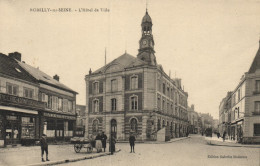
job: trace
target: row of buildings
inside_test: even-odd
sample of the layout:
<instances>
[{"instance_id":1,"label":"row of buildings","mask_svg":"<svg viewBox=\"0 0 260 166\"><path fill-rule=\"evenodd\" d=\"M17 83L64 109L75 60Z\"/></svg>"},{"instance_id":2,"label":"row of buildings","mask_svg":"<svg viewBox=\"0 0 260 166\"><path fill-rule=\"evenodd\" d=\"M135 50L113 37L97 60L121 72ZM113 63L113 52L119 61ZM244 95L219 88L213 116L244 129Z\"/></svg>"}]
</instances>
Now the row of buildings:
<instances>
[{"instance_id":1,"label":"row of buildings","mask_svg":"<svg viewBox=\"0 0 260 166\"><path fill-rule=\"evenodd\" d=\"M217 131L218 127L218 120L213 118L209 113L199 113L195 111L195 109L194 105L191 105L191 107L188 107L188 115L189 129L189 133L192 134L204 133L207 128L211 128L213 131Z\"/></svg>"},{"instance_id":2,"label":"row of buildings","mask_svg":"<svg viewBox=\"0 0 260 166\"><path fill-rule=\"evenodd\" d=\"M73 136L76 123L76 113L75 109L76 105L76 97L77 93L60 82L58 75L51 77L40 70L29 65L22 61L21 60L22 58L20 53L15 52L8 55L0 54L0 147L22 144L33 144L40 138L42 134L47 134L49 140L56 141L63 140L67 140Z\"/></svg>"},{"instance_id":3,"label":"row of buildings","mask_svg":"<svg viewBox=\"0 0 260 166\"><path fill-rule=\"evenodd\" d=\"M139 43L138 55L135 57L125 53L99 69L93 72L90 69L89 74L85 76L86 86L86 104L87 116L85 124L85 138L94 135L103 130L107 135L111 134L119 140L127 140L130 132L134 132L138 140L157 140L157 132L163 133L169 138L186 136L188 129L188 120L187 105L188 93L182 88L181 79L173 78L166 74L161 65L157 64L154 47L155 44L152 32L152 20L147 11L142 19L141 26L142 34Z\"/></svg>"},{"instance_id":4,"label":"row of buildings","mask_svg":"<svg viewBox=\"0 0 260 166\"><path fill-rule=\"evenodd\" d=\"M227 133L227 137L232 140L243 143L260 143L260 48L259 48L249 70L241 77L240 81L234 89L233 91L227 92L227 94L220 103L219 108L219 130L222 135L225 131Z\"/></svg>"}]
</instances>

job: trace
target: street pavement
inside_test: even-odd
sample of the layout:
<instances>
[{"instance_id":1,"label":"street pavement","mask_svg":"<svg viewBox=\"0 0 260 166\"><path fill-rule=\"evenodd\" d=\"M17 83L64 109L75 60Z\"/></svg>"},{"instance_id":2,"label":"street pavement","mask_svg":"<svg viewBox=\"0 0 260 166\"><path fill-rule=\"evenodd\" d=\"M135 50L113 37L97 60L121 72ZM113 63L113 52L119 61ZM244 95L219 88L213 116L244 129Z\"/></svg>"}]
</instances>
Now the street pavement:
<instances>
[{"instance_id":1,"label":"street pavement","mask_svg":"<svg viewBox=\"0 0 260 166\"><path fill-rule=\"evenodd\" d=\"M106 156L89 160L85 160L64 164L62 165L67 165L78 166L82 165L105 166L156 166L160 165L165 166L191 166L191 165L208 166L260 166L260 148L236 147L221 146L217 146L207 145L204 137L197 135L191 135L190 139L186 139L170 143L158 144L148 144L144 143L136 144L135 149L135 153L129 153L130 149L129 144L125 143L119 143L115 145L122 150L120 152L113 155Z\"/></svg>"},{"instance_id":2,"label":"street pavement","mask_svg":"<svg viewBox=\"0 0 260 166\"><path fill-rule=\"evenodd\" d=\"M11 148L6 148L0 149L0 166L8 166L27 165L41 163L42 163L41 158L41 150L40 146L35 146L25 147L21 146L23 147ZM87 153L87 149L82 149L80 153L75 153L73 144L67 144L65 145L49 145L49 150L48 148L49 154L49 158L51 162L56 161L75 158L81 158L89 156L93 156L93 154L97 154L95 149L94 148L93 153ZM104 154L104 152L100 153L98 154ZM44 155L44 159L46 159L45 154ZM49 162L45 162L46 164Z\"/></svg>"},{"instance_id":3,"label":"street pavement","mask_svg":"<svg viewBox=\"0 0 260 166\"><path fill-rule=\"evenodd\" d=\"M260 166L260 148L240 147L216 146L208 145L203 137L199 135L191 135L190 138L181 138L172 140L170 143L157 143L155 144L151 142L143 143L137 143L135 147L135 153L130 153L130 147L128 143L117 143L116 148L121 150L121 151L112 155L108 155L103 152L101 153L87 153L85 148L79 153L75 153L73 145L49 145L49 158L52 162L41 163L40 146L9 148L0 149L0 165L14 166L19 165L24 165L50 164L54 161L59 161L63 160L64 165L68 165L77 166L82 165L105 166L153 166L157 165L170 166L174 165L179 166L188 166L192 165L209 166L226 166L224 165L233 166ZM64 163L65 160L70 161L76 160L74 162ZM99 156L102 155L101 157L95 158L95 156ZM78 162L78 158L82 158ZM85 158L89 159L83 160Z\"/></svg>"}]
</instances>

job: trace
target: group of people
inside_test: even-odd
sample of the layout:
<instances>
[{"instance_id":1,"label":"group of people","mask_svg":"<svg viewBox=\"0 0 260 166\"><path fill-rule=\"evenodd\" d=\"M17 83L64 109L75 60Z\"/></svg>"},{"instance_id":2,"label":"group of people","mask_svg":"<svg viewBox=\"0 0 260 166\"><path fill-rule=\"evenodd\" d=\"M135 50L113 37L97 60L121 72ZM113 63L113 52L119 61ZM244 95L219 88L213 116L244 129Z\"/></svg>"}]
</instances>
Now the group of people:
<instances>
[{"instance_id":1,"label":"group of people","mask_svg":"<svg viewBox=\"0 0 260 166\"><path fill-rule=\"evenodd\" d=\"M100 132L95 138L95 148L96 148L98 153L102 151L102 147L104 149L104 153L106 151L106 147L107 137L105 133L103 131L101 135ZM46 138L47 137L44 133L40 139L41 151L42 162L45 162L44 157L44 151L46 154L46 161L51 161L48 158L48 144ZM135 153L134 146L135 148L135 143L136 139L133 133L134 132L130 132L129 141L131 150L130 153ZM109 149L112 155L115 151L115 147L116 141L115 137L111 135L111 137L109 141Z\"/></svg>"},{"instance_id":2,"label":"group of people","mask_svg":"<svg viewBox=\"0 0 260 166\"><path fill-rule=\"evenodd\" d=\"M223 134L222 139L223 137L223 143L225 141L226 135L226 131L224 131ZM217 136L218 138L221 137L219 132L218 131Z\"/></svg>"}]
</instances>

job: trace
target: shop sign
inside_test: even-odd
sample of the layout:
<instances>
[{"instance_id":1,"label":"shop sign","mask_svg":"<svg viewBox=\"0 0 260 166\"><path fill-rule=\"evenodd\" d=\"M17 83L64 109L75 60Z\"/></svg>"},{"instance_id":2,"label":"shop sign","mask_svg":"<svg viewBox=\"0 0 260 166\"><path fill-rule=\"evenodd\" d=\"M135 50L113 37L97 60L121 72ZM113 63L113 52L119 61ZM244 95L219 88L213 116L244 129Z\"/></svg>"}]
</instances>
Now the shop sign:
<instances>
[{"instance_id":1,"label":"shop sign","mask_svg":"<svg viewBox=\"0 0 260 166\"><path fill-rule=\"evenodd\" d=\"M56 118L65 119L72 120L76 120L76 117L72 116L70 116L59 114L45 113L44 112L44 116L49 117Z\"/></svg>"},{"instance_id":2,"label":"shop sign","mask_svg":"<svg viewBox=\"0 0 260 166\"><path fill-rule=\"evenodd\" d=\"M45 105L45 103L44 102L36 101L38 100L29 99L21 97L11 95L7 94L0 93L0 102L11 103L9 104L14 104L18 105L17 104L26 106L39 108L44 109Z\"/></svg>"}]
</instances>

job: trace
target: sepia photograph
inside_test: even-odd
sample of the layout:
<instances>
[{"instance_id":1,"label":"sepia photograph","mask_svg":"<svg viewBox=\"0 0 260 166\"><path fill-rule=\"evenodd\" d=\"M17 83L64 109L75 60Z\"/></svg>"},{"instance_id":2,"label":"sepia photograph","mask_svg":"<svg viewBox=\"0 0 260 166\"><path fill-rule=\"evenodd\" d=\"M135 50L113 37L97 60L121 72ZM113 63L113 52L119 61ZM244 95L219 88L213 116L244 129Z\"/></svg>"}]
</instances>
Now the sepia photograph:
<instances>
[{"instance_id":1,"label":"sepia photograph","mask_svg":"<svg viewBox=\"0 0 260 166\"><path fill-rule=\"evenodd\" d=\"M102 166L260 166L260 0L134 0L0 0L0 166L45 166L50 165L79 166L83 165Z\"/></svg>"}]
</instances>

